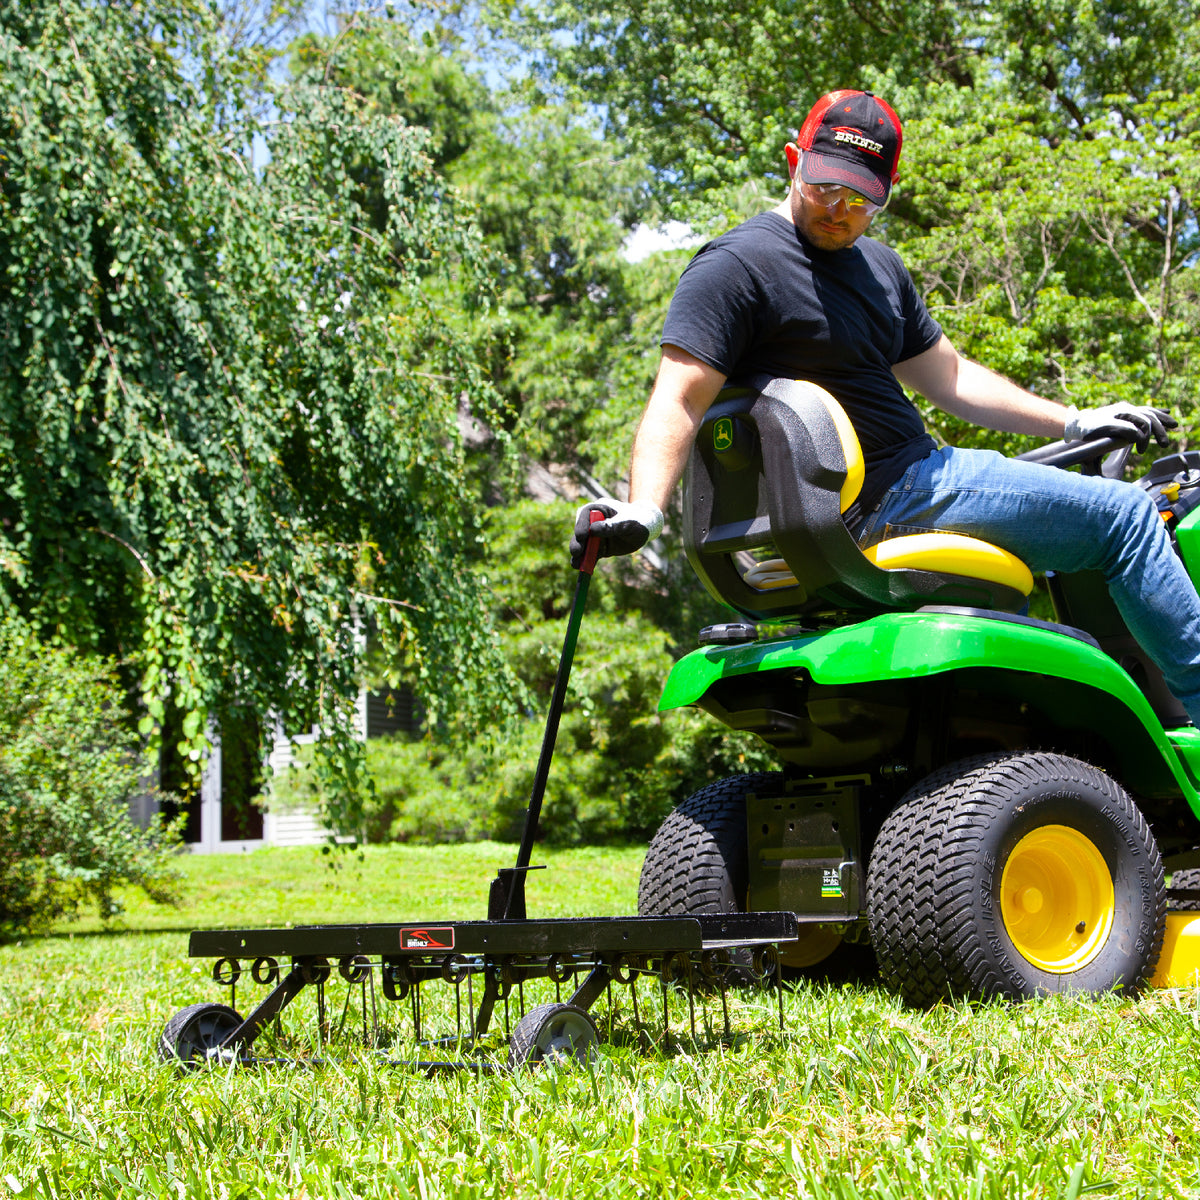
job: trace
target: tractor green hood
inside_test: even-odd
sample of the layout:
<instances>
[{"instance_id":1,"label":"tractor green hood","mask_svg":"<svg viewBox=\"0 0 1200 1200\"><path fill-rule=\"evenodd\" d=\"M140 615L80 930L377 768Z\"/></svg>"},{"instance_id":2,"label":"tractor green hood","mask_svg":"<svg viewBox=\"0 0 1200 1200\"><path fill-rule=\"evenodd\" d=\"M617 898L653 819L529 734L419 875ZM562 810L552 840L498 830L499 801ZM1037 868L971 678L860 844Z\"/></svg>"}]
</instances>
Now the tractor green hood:
<instances>
[{"instance_id":1,"label":"tractor green hood","mask_svg":"<svg viewBox=\"0 0 1200 1200\"><path fill-rule=\"evenodd\" d=\"M710 647L693 652L677 663L668 680L658 708L665 710L697 702L712 683L724 677L776 669L804 669L819 683L832 685L921 677L966 667L991 667L1063 676L1087 682L1120 698L1146 722L1156 723L1152 710L1127 673L1102 651L1080 639L1040 627L961 614L935 613L890 613L822 633L775 641L767 640L727 647Z\"/></svg>"}]
</instances>

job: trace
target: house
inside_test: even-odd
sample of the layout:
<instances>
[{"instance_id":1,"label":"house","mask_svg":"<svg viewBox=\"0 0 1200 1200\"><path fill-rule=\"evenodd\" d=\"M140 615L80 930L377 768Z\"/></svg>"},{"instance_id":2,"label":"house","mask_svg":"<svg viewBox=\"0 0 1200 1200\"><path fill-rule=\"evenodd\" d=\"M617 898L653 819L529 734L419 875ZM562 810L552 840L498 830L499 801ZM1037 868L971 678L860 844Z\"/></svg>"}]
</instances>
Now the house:
<instances>
[{"instance_id":1,"label":"house","mask_svg":"<svg viewBox=\"0 0 1200 1200\"><path fill-rule=\"evenodd\" d=\"M254 715L228 710L210 723L209 735L210 751L204 762L199 791L188 807L184 843L194 853L240 852L270 845L296 845L319 844L329 836L309 807L262 804L262 796L270 777L259 758L259 722ZM357 702L357 734L365 740L397 732L415 732L420 722L420 711L407 687L376 693L363 688ZM278 723L266 768L271 774L286 770L293 760L296 747L317 741L316 729L289 738ZM178 738L166 729L158 783L166 791L182 791L186 776L173 747ZM157 802L147 795L134 800L133 817L144 825L157 808Z\"/></svg>"}]
</instances>

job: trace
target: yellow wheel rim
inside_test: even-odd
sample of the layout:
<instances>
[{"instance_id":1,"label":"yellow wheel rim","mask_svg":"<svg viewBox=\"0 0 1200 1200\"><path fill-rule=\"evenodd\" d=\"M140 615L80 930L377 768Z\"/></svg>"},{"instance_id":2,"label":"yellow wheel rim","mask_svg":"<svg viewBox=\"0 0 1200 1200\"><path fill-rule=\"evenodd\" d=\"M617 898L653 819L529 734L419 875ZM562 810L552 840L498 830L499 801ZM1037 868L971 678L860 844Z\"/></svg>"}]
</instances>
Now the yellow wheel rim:
<instances>
[{"instance_id":1,"label":"yellow wheel rim","mask_svg":"<svg viewBox=\"0 0 1200 1200\"><path fill-rule=\"evenodd\" d=\"M1034 965L1049 973L1064 974L1081 969L1098 955L1112 928L1115 904L1113 882L1106 862L1093 842L1074 828L1050 824L1030 832L1019 841L1008 858L1001 879L1000 909L1004 925L1017 952Z\"/></svg>"},{"instance_id":2,"label":"yellow wheel rim","mask_svg":"<svg viewBox=\"0 0 1200 1200\"><path fill-rule=\"evenodd\" d=\"M796 942L782 943L779 948L780 959L784 965L794 969L803 969L817 965L825 960L843 941L841 934L822 927L800 925Z\"/></svg>"}]
</instances>

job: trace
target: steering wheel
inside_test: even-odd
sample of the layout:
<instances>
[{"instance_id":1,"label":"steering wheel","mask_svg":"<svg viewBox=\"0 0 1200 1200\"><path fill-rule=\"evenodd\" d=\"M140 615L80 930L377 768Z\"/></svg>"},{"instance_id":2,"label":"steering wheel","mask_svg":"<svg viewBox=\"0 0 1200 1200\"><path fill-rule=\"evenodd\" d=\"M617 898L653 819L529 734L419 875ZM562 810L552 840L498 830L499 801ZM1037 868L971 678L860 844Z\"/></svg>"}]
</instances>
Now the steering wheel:
<instances>
[{"instance_id":1,"label":"steering wheel","mask_svg":"<svg viewBox=\"0 0 1200 1200\"><path fill-rule=\"evenodd\" d=\"M1103 478L1118 479L1122 478L1128 460L1133 450L1133 443L1126 443L1110 451L1103 459L1100 465L1099 473Z\"/></svg>"}]
</instances>

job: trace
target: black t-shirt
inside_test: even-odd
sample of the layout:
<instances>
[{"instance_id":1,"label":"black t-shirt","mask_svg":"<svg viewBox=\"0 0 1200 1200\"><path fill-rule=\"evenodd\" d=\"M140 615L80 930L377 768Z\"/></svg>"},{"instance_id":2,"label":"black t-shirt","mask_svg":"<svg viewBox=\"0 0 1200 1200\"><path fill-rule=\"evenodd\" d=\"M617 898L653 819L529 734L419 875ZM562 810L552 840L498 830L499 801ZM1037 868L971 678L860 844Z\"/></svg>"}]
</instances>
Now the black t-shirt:
<instances>
[{"instance_id":1,"label":"black t-shirt","mask_svg":"<svg viewBox=\"0 0 1200 1200\"><path fill-rule=\"evenodd\" d=\"M772 211L751 219L701 248L682 274L665 323L661 344L678 346L734 381L760 375L811 381L831 392L846 409L862 444L867 474L859 501L864 512L914 462L936 447L890 368L931 348L941 338L941 328L928 312L898 254L876 241L862 236L850 248L825 252L808 243L788 220Z\"/></svg>"}]
</instances>

